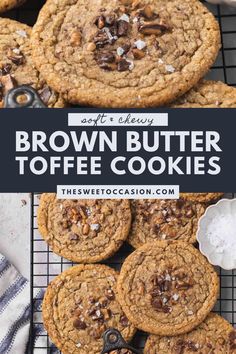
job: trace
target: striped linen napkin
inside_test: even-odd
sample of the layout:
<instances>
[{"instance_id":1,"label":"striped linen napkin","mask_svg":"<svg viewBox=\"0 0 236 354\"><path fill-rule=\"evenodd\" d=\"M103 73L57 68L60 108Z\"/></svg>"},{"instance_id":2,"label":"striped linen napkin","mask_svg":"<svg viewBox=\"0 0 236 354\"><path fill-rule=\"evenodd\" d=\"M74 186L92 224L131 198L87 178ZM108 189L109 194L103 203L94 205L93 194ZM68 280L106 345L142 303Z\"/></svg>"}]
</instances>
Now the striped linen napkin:
<instances>
[{"instance_id":1,"label":"striped linen napkin","mask_svg":"<svg viewBox=\"0 0 236 354\"><path fill-rule=\"evenodd\" d=\"M18 272L8 261L5 257L0 254L0 354L25 354L29 337L30 319L31 308L30 305L30 286L28 281L21 275Z\"/></svg>"},{"instance_id":2,"label":"striped linen napkin","mask_svg":"<svg viewBox=\"0 0 236 354\"><path fill-rule=\"evenodd\" d=\"M0 354L21 354L32 353L32 350L28 347L30 330L31 309L30 298L30 284L3 255L0 254ZM42 290L37 292L34 300L33 309L35 320L37 323L32 330L31 335L34 337L30 339L34 344L36 348L47 348L47 337L42 335L44 331L43 325L41 323L40 312L44 293ZM33 353L46 354L47 349L35 349ZM50 342L50 353L57 353L59 352Z\"/></svg>"}]
</instances>

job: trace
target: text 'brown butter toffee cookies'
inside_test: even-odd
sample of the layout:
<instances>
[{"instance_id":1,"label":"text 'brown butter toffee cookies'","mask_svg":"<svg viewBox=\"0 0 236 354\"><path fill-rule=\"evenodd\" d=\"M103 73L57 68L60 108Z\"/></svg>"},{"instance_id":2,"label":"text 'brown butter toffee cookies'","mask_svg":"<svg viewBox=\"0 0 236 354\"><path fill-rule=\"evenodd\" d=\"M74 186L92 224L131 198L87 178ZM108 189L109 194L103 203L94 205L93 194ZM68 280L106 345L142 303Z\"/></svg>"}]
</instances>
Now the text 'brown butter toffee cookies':
<instances>
[{"instance_id":1,"label":"text 'brown butter toffee cookies'","mask_svg":"<svg viewBox=\"0 0 236 354\"><path fill-rule=\"evenodd\" d=\"M214 62L220 47L220 34L218 24L214 17L199 0L105 0L48 0L41 11L33 32L32 41L33 53L35 64L49 85L64 95L65 99L71 103L104 107L148 107L162 105L175 99L193 87L208 70Z\"/></svg>"},{"instance_id":2,"label":"text 'brown butter toffee cookies'","mask_svg":"<svg viewBox=\"0 0 236 354\"><path fill-rule=\"evenodd\" d=\"M21 5L26 1L24 0L0 0L0 13L6 12L7 11L16 7L19 7Z\"/></svg>"},{"instance_id":3,"label":"text 'brown butter toffee cookies'","mask_svg":"<svg viewBox=\"0 0 236 354\"><path fill-rule=\"evenodd\" d=\"M218 315L211 313L202 324L200 324L197 328L185 335L170 337L161 337L153 335L149 336L144 349L144 354L155 354L159 353L164 354L182 354L186 353L211 354L231 354L236 353L236 332L232 326L224 319Z\"/></svg>"},{"instance_id":4,"label":"text 'brown butter toffee cookies'","mask_svg":"<svg viewBox=\"0 0 236 354\"><path fill-rule=\"evenodd\" d=\"M91 200L80 199L72 200L57 199L55 194L46 194L41 195L38 213L38 228L43 237L55 253L72 261L80 263L91 263L100 261L108 258L114 254L121 246L126 239L130 230L131 220L131 215L130 204L128 200L107 200L103 199Z\"/></svg>"},{"instance_id":5,"label":"text 'brown butter toffee cookies'","mask_svg":"<svg viewBox=\"0 0 236 354\"><path fill-rule=\"evenodd\" d=\"M45 328L54 344L65 354L100 354L103 347L103 341L102 336L106 329L111 328L115 328L119 330L125 340L130 341L135 332L135 328L130 323L125 315L116 299L117 295L116 285L117 279L117 273L112 269L103 265L78 265L65 271L54 279L48 287L43 302L43 320Z\"/></svg>"},{"instance_id":6,"label":"text 'brown butter toffee cookies'","mask_svg":"<svg viewBox=\"0 0 236 354\"><path fill-rule=\"evenodd\" d=\"M127 317L137 328L150 333L160 335L176 335L189 332L203 321L215 305L219 290L219 280L214 268L210 265L202 254L190 244L180 241L158 241L156 242L147 244L139 248L130 255L125 261L122 267L118 280L118 299Z\"/></svg>"},{"instance_id":7,"label":"text 'brown butter toffee cookies'","mask_svg":"<svg viewBox=\"0 0 236 354\"><path fill-rule=\"evenodd\" d=\"M223 197L224 193L180 193L180 199L194 202L205 203L213 203L217 201L221 198Z\"/></svg>"},{"instance_id":8,"label":"text 'brown butter toffee cookies'","mask_svg":"<svg viewBox=\"0 0 236 354\"><path fill-rule=\"evenodd\" d=\"M236 88L227 85L222 82L210 81L203 81L197 85L193 88L187 93L171 104L171 108L236 108Z\"/></svg>"},{"instance_id":9,"label":"text 'brown butter toffee cookies'","mask_svg":"<svg viewBox=\"0 0 236 354\"><path fill-rule=\"evenodd\" d=\"M133 219L130 233L127 241L136 249L146 243L161 240L180 240L192 243L196 243L196 233L197 231L199 218L204 214L207 206L203 203L193 202L186 200L176 200L148 199L142 200L132 200L131 205L132 215Z\"/></svg>"},{"instance_id":10,"label":"text 'brown butter toffee cookies'","mask_svg":"<svg viewBox=\"0 0 236 354\"><path fill-rule=\"evenodd\" d=\"M37 70L34 66L32 60L32 55L30 43L31 28L21 23L8 19L1 18L0 21L0 107L2 108L4 104L4 99L8 91L21 85L28 85L36 89L44 104L50 107L65 107L65 102L61 97L50 89Z\"/></svg>"}]
</instances>

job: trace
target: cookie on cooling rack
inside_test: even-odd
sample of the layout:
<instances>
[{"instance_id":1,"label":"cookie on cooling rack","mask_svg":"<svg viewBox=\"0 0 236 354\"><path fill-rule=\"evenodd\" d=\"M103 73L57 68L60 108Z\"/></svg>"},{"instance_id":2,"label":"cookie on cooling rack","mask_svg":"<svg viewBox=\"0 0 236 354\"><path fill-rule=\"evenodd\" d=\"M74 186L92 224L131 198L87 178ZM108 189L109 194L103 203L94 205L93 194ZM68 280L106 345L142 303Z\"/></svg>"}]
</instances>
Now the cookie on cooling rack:
<instances>
[{"instance_id":1,"label":"cookie on cooling rack","mask_svg":"<svg viewBox=\"0 0 236 354\"><path fill-rule=\"evenodd\" d=\"M190 353L204 353L231 354L236 353L236 332L230 323L218 315L211 313L206 319L205 321L192 331L184 335L169 337L162 337L153 335L149 336L144 349L144 354L154 354L158 353L165 354Z\"/></svg>"},{"instance_id":2,"label":"cookie on cooling rack","mask_svg":"<svg viewBox=\"0 0 236 354\"><path fill-rule=\"evenodd\" d=\"M157 242L147 244L134 251L123 263L118 280L118 298L123 310L128 318L138 329L154 334L165 336L171 336L186 333L198 326L206 317L215 305L219 291L219 281L218 276L214 269L200 252L190 244L180 241L155 241Z\"/></svg>"},{"instance_id":3,"label":"cookie on cooling rack","mask_svg":"<svg viewBox=\"0 0 236 354\"><path fill-rule=\"evenodd\" d=\"M4 104L4 99L8 91L21 85L28 85L36 89L43 102L49 107L59 108L65 106L65 103L61 96L50 89L39 73L35 68L32 61L32 53L30 44L31 28L28 26L19 22L4 18L0 18L0 107L2 108Z\"/></svg>"},{"instance_id":4,"label":"cookie on cooling rack","mask_svg":"<svg viewBox=\"0 0 236 354\"><path fill-rule=\"evenodd\" d=\"M236 88L227 85L222 82L212 81L203 81L197 85L193 88L187 93L171 104L171 108L236 108Z\"/></svg>"},{"instance_id":5,"label":"cookie on cooling rack","mask_svg":"<svg viewBox=\"0 0 236 354\"><path fill-rule=\"evenodd\" d=\"M144 200L132 200L131 205L133 219L130 233L127 241L135 248L139 247L148 242L152 242L160 240L180 240L192 243L196 243L196 235L199 219L205 212L207 205L203 203L196 202L192 202L188 200L169 200L148 199Z\"/></svg>"},{"instance_id":6,"label":"cookie on cooling rack","mask_svg":"<svg viewBox=\"0 0 236 354\"><path fill-rule=\"evenodd\" d=\"M54 279L48 287L44 298L42 311L44 325L53 343L65 354L101 354L103 343L102 335L107 328L115 328L120 331L125 340L131 340L135 332L134 326L129 322L117 300L117 293L116 284L118 274L113 269L103 265L78 265L65 271Z\"/></svg>"},{"instance_id":7,"label":"cookie on cooling rack","mask_svg":"<svg viewBox=\"0 0 236 354\"><path fill-rule=\"evenodd\" d=\"M191 88L204 76L216 59L220 46L220 35L219 26L212 13L198 0L141 0L92 0L88 1L84 0L48 0L41 11L33 31L32 42L35 64L47 82L57 91L62 93L68 102L104 107L149 107L162 105L172 101Z\"/></svg>"},{"instance_id":8,"label":"cookie on cooling rack","mask_svg":"<svg viewBox=\"0 0 236 354\"><path fill-rule=\"evenodd\" d=\"M46 241L55 253L72 261L80 263L94 263L105 259L113 255L121 246L128 236L131 223L131 215L130 202L127 200L106 200L102 199L92 200L79 199L73 200L67 200L57 199L55 193L41 195L38 213L38 227L40 232Z\"/></svg>"}]
</instances>

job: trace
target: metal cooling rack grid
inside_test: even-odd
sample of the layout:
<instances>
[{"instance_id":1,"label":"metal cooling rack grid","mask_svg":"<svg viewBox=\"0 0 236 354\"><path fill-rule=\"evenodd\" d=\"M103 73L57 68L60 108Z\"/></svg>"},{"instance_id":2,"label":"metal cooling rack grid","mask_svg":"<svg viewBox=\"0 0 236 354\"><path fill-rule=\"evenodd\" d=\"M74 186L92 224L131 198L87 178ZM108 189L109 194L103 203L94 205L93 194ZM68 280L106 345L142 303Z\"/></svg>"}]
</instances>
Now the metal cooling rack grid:
<instances>
[{"instance_id":1,"label":"metal cooling rack grid","mask_svg":"<svg viewBox=\"0 0 236 354\"><path fill-rule=\"evenodd\" d=\"M56 255L51 251L46 243L42 239L38 231L37 224L37 211L40 195L33 194L32 199L32 216L31 263L32 299L41 290L46 290L47 286L52 279L66 269L72 266L74 264ZM219 268L218 272L220 277L221 287L219 298L214 311L221 315L236 327L236 271L225 271ZM52 346L45 330L40 335L42 344L35 346L31 342L31 349L30 353L37 354L45 354L60 353L60 351L56 351L56 348ZM106 264L118 270L126 257L133 249L127 244L125 244L115 256L103 263ZM138 332L133 340L133 344L136 348L143 349L146 337L145 333ZM41 315L41 309L34 314L34 318L32 318L32 329L36 325L43 327ZM226 195L226 197L231 198L236 197L236 193Z\"/></svg>"}]
</instances>

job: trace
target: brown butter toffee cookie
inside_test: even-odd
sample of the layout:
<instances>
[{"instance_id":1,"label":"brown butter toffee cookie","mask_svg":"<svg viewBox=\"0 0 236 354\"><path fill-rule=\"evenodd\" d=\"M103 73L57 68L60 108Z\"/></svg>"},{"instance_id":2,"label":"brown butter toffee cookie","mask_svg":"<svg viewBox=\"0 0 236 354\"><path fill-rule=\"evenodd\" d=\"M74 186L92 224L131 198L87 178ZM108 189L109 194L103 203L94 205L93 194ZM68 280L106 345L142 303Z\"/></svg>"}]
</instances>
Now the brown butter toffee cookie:
<instances>
[{"instance_id":1,"label":"brown butter toffee cookie","mask_svg":"<svg viewBox=\"0 0 236 354\"><path fill-rule=\"evenodd\" d=\"M72 261L80 263L91 263L100 261L110 257L118 250L126 239L130 230L131 220L131 215L130 204L128 200L103 200L105 199L91 200L80 199L72 200L62 200L56 198L56 194L50 193L41 195L38 213L38 228L43 237L55 253Z\"/></svg>"},{"instance_id":2,"label":"brown butter toffee cookie","mask_svg":"<svg viewBox=\"0 0 236 354\"><path fill-rule=\"evenodd\" d=\"M0 21L0 107L3 107L4 103L4 99L8 91L21 85L28 85L36 89L43 102L49 107L64 107L66 102L56 93L50 89L39 73L35 68L32 61L32 55L30 43L31 28L21 23L8 19L1 18ZM22 99L24 101L23 96Z\"/></svg>"},{"instance_id":3,"label":"brown butter toffee cookie","mask_svg":"<svg viewBox=\"0 0 236 354\"><path fill-rule=\"evenodd\" d=\"M211 313L206 319L205 321L192 331L185 335L170 337L162 337L153 335L149 336L144 349L144 354L155 354L159 353L164 354L180 354L185 353L214 354L231 354L236 353L236 332L230 323L218 315Z\"/></svg>"},{"instance_id":4,"label":"brown butter toffee cookie","mask_svg":"<svg viewBox=\"0 0 236 354\"><path fill-rule=\"evenodd\" d=\"M236 108L236 88L227 85L222 82L210 81L202 81L187 93L171 104L171 108Z\"/></svg>"},{"instance_id":5,"label":"brown butter toffee cookie","mask_svg":"<svg viewBox=\"0 0 236 354\"><path fill-rule=\"evenodd\" d=\"M118 299L126 315L133 324L139 329L153 334L162 335L176 335L186 333L190 331L201 323L212 309L216 302L219 290L219 282L218 277L214 269L207 261L200 252L191 245L181 241L166 242L168 241L158 241L156 242L147 244L139 248L130 255L125 261L121 269L120 275L118 279Z\"/></svg>"},{"instance_id":6,"label":"brown butter toffee cookie","mask_svg":"<svg viewBox=\"0 0 236 354\"><path fill-rule=\"evenodd\" d=\"M217 201L221 198L223 197L224 193L180 193L180 198L183 200L202 203L213 203Z\"/></svg>"},{"instance_id":7,"label":"brown butter toffee cookie","mask_svg":"<svg viewBox=\"0 0 236 354\"><path fill-rule=\"evenodd\" d=\"M193 87L208 70L214 62L220 47L220 34L218 24L214 17L200 1L196 0L90 0L48 0L41 11L33 32L32 41L33 53L35 64L49 85L63 94L66 100L75 104L91 105L103 107L148 107L162 105L175 99Z\"/></svg>"},{"instance_id":8,"label":"brown butter toffee cookie","mask_svg":"<svg viewBox=\"0 0 236 354\"><path fill-rule=\"evenodd\" d=\"M71 268L65 271L54 279L48 287L43 302L43 320L45 328L54 344L65 354L100 354L102 350L103 344L102 336L106 329L111 328L115 328L120 331L125 340L130 341L135 332L135 328L128 320L116 299L117 297L116 283L118 274L112 269L104 265L79 265Z\"/></svg>"},{"instance_id":9,"label":"brown butter toffee cookie","mask_svg":"<svg viewBox=\"0 0 236 354\"><path fill-rule=\"evenodd\" d=\"M180 240L192 243L196 243L196 233L197 231L199 218L203 215L206 209L206 205L198 202L193 203L193 202L186 200L171 200L149 199L143 200L132 200L131 205L132 215L133 219L130 233L127 241L136 249L146 243L161 240Z\"/></svg>"},{"instance_id":10,"label":"brown butter toffee cookie","mask_svg":"<svg viewBox=\"0 0 236 354\"><path fill-rule=\"evenodd\" d=\"M0 13L6 12L7 11L13 8L18 7L24 3L26 1L24 0L0 0Z\"/></svg>"}]
</instances>

